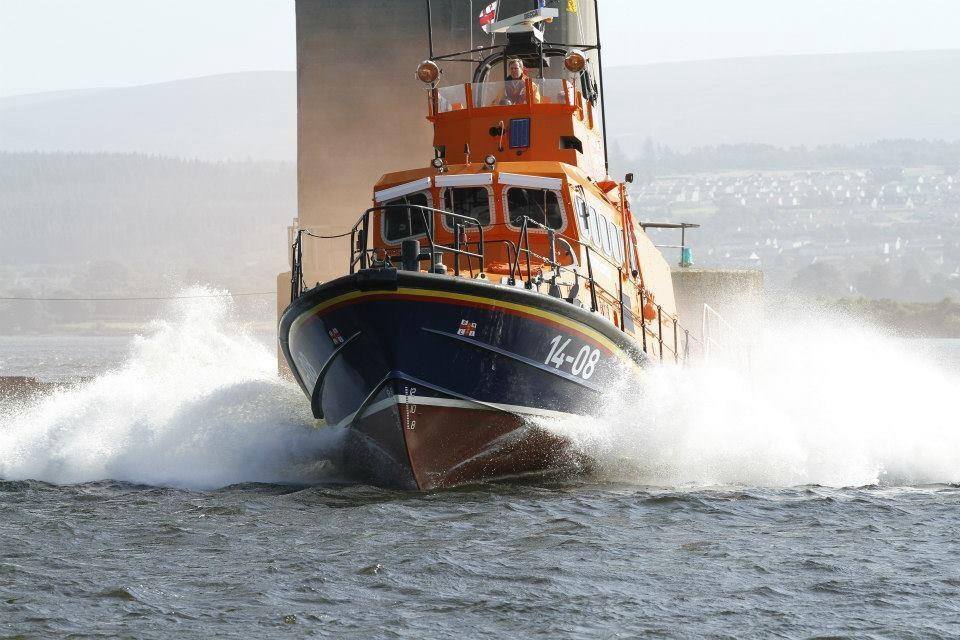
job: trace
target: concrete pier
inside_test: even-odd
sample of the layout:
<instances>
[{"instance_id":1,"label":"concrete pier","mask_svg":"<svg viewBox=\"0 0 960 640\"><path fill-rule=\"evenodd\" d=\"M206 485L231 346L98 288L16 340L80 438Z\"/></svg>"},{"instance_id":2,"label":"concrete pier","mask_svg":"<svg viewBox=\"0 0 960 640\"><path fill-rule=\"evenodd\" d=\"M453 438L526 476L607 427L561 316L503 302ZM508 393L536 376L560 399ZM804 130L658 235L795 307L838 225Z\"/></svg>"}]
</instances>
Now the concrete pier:
<instances>
[{"instance_id":1,"label":"concrete pier","mask_svg":"<svg viewBox=\"0 0 960 640\"><path fill-rule=\"evenodd\" d=\"M756 335L762 327L763 305L763 272L758 270L732 270L689 267L673 269L672 274L680 324L690 331L692 336L701 337L702 329L703 305L707 304L721 315L724 321L741 337Z\"/></svg>"}]
</instances>

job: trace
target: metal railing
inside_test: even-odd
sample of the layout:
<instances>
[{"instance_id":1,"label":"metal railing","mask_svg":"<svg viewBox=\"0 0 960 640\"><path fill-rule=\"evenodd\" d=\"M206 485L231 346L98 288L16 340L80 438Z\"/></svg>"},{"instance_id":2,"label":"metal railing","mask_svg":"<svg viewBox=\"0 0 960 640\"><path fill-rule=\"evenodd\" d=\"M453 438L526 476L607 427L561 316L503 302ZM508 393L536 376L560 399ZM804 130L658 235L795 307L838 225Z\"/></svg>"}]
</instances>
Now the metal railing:
<instances>
[{"instance_id":1,"label":"metal railing","mask_svg":"<svg viewBox=\"0 0 960 640\"><path fill-rule=\"evenodd\" d=\"M563 234L527 216L523 216L516 244L509 239L484 240L484 225L478 219L447 211L419 205L383 205L366 209L349 232L336 236L316 236L305 229L298 229L292 248L291 300L297 300L304 292L302 248L304 236L326 239L350 237L351 247L349 274L372 267L392 267L403 260L402 248L392 253L385 248L369 247L371 214L396 209L415 210L420 213L425 231L406 240L426 239L429 249L415 255L417 263L429 260L431 271L446 273L446 265L442 262L443 254L452 255L454 276L461 275L461 258L466 258L469 275L474 276L473 260L477 260L479 273L485 273L485 256L487 245L503 245L509 265L507 284L515 287L520 281L527 290L538 289L545 282L549 284L548 294L574 303L579 300L581 278L590 291L590 312L600 312L603 305L618 310L615 323L621 331L628 332L628 320L633 334L638 326L644 352L665 361L668 353L678 363L689 359L691 345L698 340L679 324L677 316L666 311L655 301L656 318L645 318L644 311L652 297L642 285L635 284L625 277L624 266L615 262L589 244ZM594 263L598 258L608 265L615 274L618 292L612 292L599 283L594 273ZM438 215L453 221L453 243L437 244L434 235ZM547 240L547 257L531 249L530 228L545 231ZM561 264L557 253L557 243L564 245L573 262L570 266ZM624 294L625 280L640 304L639 310L635 310ZM478 230L478 240L470 242L465 235L468 228ZM582 251L587 273L583 275L575 247ZM550 278L544 278L543 266L550 266ZM563 274L572 274L573 282L566 282ZM566 296L562 295L561 287L568 287Z\"/></svg>"},{"instance_id":2,"label":"metal railing","mask_svg":"<svg viewBox=\"0 0 960 640\"><path fill-rule=\"evenodd\" d=\"M532 257L552 268L551 291L556 285L557 274L565 272L573 273L575 279L572 287L578 286L581 275L577 269L559 264L556 258L556 242L559 237L568 246L572 255L574 244L583 250L587 269L586 283L590 290L591 312L600 312L600 300L619 311L617 325L625 333L628 316L634 328L639 325L644 352L648 352L652 348L661 362L665 360L665 354L670 353L676 363L689 359L691 345L698 342L688 329L681 327L677 316L663 310L662 306L655 303L657 331L652 329L642 314L647 302L652 299L644 287L629 282L624 276L624 268L590 245L577 239L566 236L532 218L523 215L515 260L511 264L509 283L514 286L517 276L521 274L521 266L525 266L527 279L525 285L529 289L533 288ZM601 285L594 276L593 263L597 256L617 272L618 291L616 296ZM539 255L530 248L529 230L531 226L546 232L550 257ZM630 284L640 302L640 314L627 306L624 294L624 280ZM673 335L664 336L664 324L669 325ZM520 264L520 254L526 255L525 265Z\"/></svg>"},{"instance_id":3,"label":"metal railing","mask_svg":"<svg viewBox=\"0 0 960 640\"><path fill-rule=\"evenodd\" d=\"M402 259L400 254L392 255L384 249L370 248L369 243L371 214L393 210L416 210L420 213L425 232L397 240L426 238L429 248L428 252L418 252L416 258L418 262L430 259L432 268L443 263L440 258L444 254L452 254L454 258L454 275L460 276L460 256L467 258L467 268L473 273L472 259L478 260L479 271L483 272L485 268L483 226L478 219L451 212L420 205L405 204L401 205L383 205L369 208L360 217L348 233L330 237L315 236L304 229L298 229L293 246L291 281L291 301L301 297L305 288L303 277L302 248L303 236L327 239L350 237L351 254L349 264L349 273L354 274L357 269L366 269L372 266L386 266ZM450 245L437 244L434 239L437 217L441 215L453 221L454 242ZM466 239L467 227L478 229L479 241L472 243ZM477 245L477 252L466 250L472 244Z\"/></svg>"}]
</instances>

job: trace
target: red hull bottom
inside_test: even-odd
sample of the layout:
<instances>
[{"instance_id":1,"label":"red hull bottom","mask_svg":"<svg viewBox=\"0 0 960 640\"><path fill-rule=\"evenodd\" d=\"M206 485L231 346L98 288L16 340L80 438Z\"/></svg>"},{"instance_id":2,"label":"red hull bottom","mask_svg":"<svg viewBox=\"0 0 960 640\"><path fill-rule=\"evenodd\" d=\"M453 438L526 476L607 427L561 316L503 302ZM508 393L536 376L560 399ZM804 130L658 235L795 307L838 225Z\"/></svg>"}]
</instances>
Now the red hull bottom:
<instances>
[{"instance_id":1,"label":"red hull bottom","mask_svg":"<svg viewBox=\"0 0 960 640\"><path fill-rule=\"evenodd\" d=\"M366 414L353 426L369 440L393 443L394 454L388 464L395 465L409 464L409 474L420 491L530 476L572 473L584 470L588 462L573 450L567 440L532 423L519 413L466 406L441 406L407 403L399 399ZM373 469L373 475L379 477L394 475L391 470Z\"/></svg>"}]
</instances>

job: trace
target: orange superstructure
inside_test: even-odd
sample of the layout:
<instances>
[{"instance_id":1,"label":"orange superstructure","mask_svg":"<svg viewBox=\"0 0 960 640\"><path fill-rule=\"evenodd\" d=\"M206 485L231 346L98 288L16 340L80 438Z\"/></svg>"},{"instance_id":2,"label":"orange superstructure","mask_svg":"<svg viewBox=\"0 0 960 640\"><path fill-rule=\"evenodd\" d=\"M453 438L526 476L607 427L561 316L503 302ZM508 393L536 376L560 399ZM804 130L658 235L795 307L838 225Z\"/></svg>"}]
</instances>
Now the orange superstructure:
<instances>
[{"instance_id":1,"label":"orange superstructure","mask_svg":"<svg viewBox=\"0 0 960 640\"><path fill-rule=\"evenodd\" d=\"M507 81L477 82L429 90L426 114L434 129L434 161L430 167L385 174L374 188L374 207L392 207L374 217L372 245L388 254L396 252L404 239L423 238L430 220L413 209L395 207L405 204L445 210L478 219L484 230L485 274L488 279L519 282L524 286L554 286L559 295L591 307L643 343L650 354L675 358L675 305L669 267L630 213L625 183L607 177L599 111L595 102L585 97L577 78L534 79L528 77L518 81L526 84L525 96L534 96L519 104L500 104ZM452 221L442 220L432 229L434 242L449 246L456 241ZM478 241L475 229L463 228L460 239L468 245ZM642 331L644 306L656 308L657 318L646 321L647 331ZM467 276L480 276L476 265L459 260ZM440 257L448 271L454 267L451 254Z\"/></svg>"}]
</instances>

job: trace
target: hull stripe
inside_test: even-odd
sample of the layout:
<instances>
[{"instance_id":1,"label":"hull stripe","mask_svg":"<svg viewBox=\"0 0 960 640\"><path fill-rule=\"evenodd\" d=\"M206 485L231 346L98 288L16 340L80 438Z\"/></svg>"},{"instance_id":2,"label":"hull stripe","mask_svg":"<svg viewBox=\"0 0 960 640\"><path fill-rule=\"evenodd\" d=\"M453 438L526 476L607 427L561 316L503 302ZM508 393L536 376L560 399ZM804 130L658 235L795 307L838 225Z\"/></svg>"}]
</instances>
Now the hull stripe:
<instances>
[{"instance_id":1,"label":"hull stripe","mask_svg":"<svg viewBox=\"0 0 960 640\"><path fill-rule=\"evenodd\" d=\"M310 318L316 316L321 316L332 311L336 308L362 300L378 299L383 300L403 299L429 302L454 301L463 306L472 306L485 309L502 311L516 315L538 320L562 328L574 331L588 337L611 354L618 354L622 352L614 343L597 331L580 323L557 314L528 306L485 297L423 289L407 288L400 287L396 292L374 291L353 291L320 303L299 316L292 324L291 331L297 328Z\"/></svg>"},{"instance_id":2,"label":"hull stripe","mask_svg":"<svg viewBox=\"0 0 960 640\"><path fill-rule=\"evenodd\" d=\"M497 403L487 403L479 404L472 402L458 399L423 396L415 396L395 395L372 404L364 410L360 417L367 417L397 405L411 405L469 409L485 411L499 411L533 417L540 417L554 419L584 419L581 415L531 407ZM334 427L344 427L348 425L357 417L355 412L341 421Z\"/></svg>"}]
</instances>

